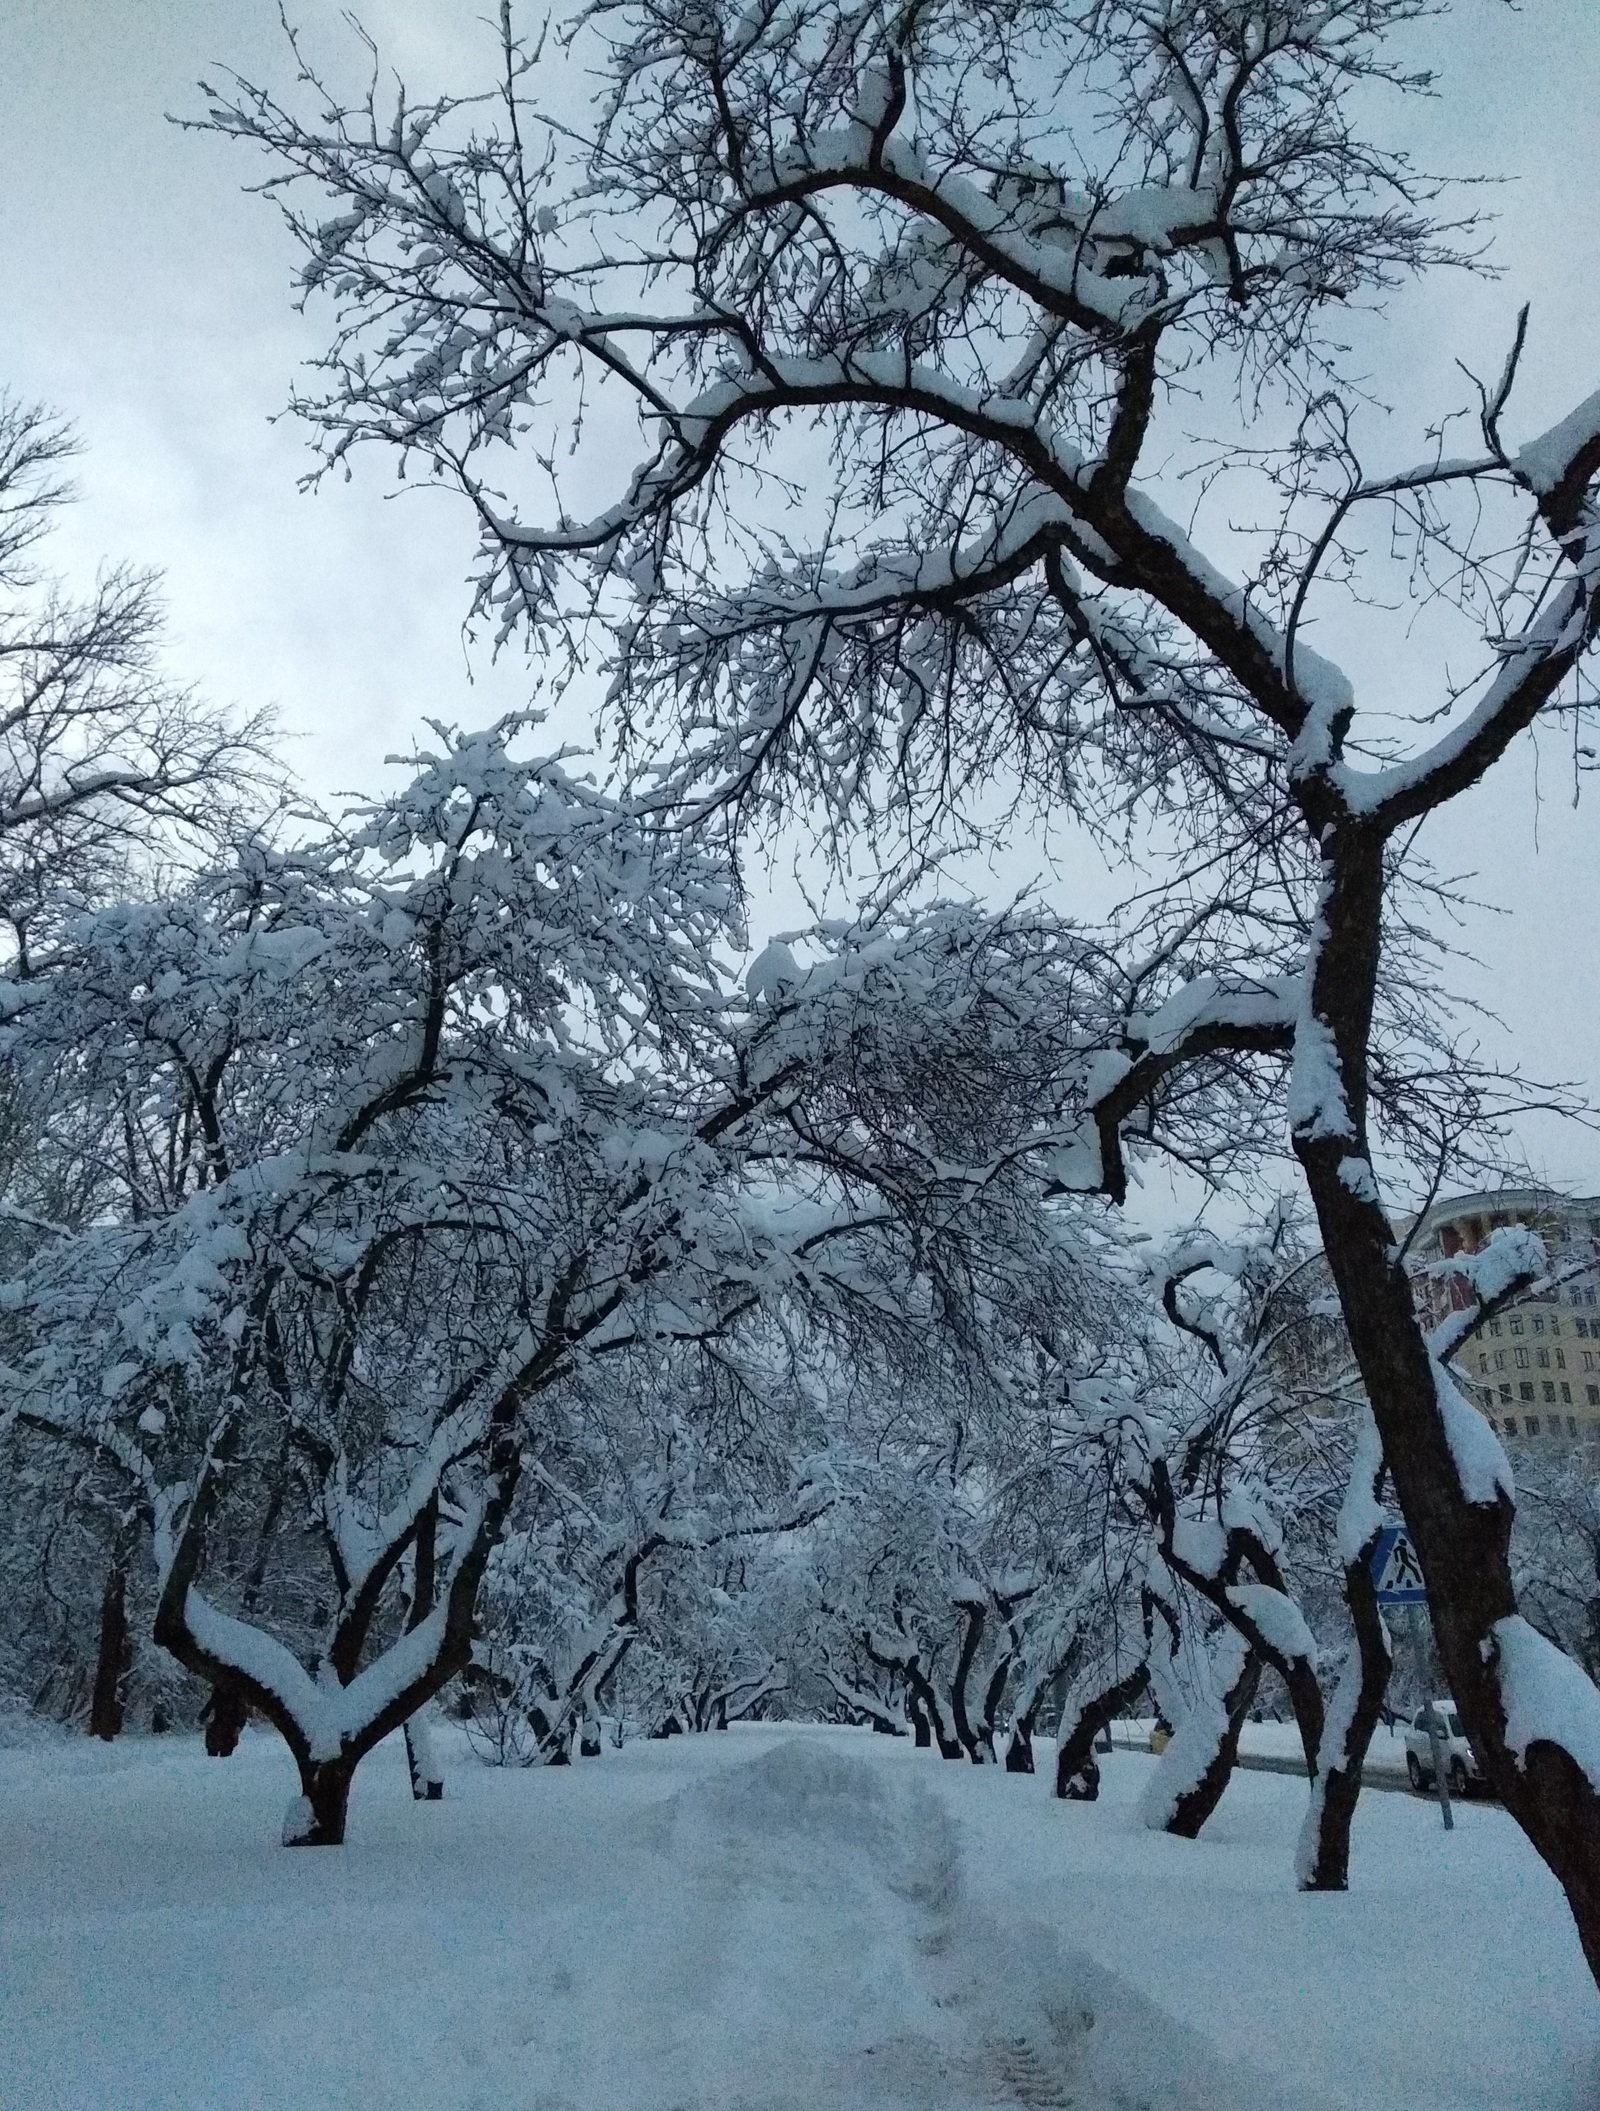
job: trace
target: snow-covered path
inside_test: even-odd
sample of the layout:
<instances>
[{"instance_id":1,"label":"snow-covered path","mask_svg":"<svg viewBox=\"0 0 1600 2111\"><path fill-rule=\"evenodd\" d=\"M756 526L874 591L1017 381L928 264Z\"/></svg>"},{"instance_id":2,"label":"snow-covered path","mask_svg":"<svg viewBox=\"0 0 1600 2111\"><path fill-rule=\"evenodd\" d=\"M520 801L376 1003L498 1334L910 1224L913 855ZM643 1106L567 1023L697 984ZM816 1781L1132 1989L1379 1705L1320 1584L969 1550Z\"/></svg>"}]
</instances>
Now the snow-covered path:
<instances>
[{"instance_id":1,"label":"snow-covered path","mask_svg":"<svg viewBox=\"0 0 1600 2111\"><path fill-rule=\"evenodd\" d=\"M774 2111L1072 2105L1075 2111L1313 2111L1331 2105L1400 2111L1578 2111L1600 2069L1600 2016L1553 1889L1498 1811L1472 1809L1443 1857L1424 1805L1372 1797L1357 1831L1357 1890L1348 1900L1299 1900L1288 1887L1288 1841L1303 1788L1278 1776L1242 1776L1200 1844L1142 1835L1130 1807L1147 1761L1116 1754L1100 1805L1058 1806L1036 1782L952 1766L862 1733L771 1728L641 1747L557 1773L456 1768L444 1805L412 1806L398 1750L380 1752L358 1778L346 1850L292 1853L273 1844L291 1778L276 1741L252 1734L230 1763L207 1762L191 1740L145 1740L0 1753L0 2104L8 2111L325 2111ZM1395 1928L1396 1886L1409 1882L1418 1902Z\"/></svg>"}]
</instances>

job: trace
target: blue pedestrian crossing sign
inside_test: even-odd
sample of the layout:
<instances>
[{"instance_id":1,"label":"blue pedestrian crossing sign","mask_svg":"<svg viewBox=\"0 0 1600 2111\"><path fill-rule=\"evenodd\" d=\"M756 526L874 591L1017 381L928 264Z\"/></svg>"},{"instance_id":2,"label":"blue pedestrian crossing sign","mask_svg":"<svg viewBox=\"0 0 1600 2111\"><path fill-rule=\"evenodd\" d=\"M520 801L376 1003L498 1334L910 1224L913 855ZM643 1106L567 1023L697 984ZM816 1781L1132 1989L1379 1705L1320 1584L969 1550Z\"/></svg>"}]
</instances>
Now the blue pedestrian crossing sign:
<instances>
[{"instance_id":1,"label":"blue pedestrian crossing sign","mask_svg":"<svg viewBox=\"0 0 1600 2111\"><path fill-rule=\"evenodd\" d=\"M1376 1588L1376 1595L1379 1605L1419 1604L1426 1602L1426 1587L1415 1551L1403 1527L1393 1526L1384 1529L1379 1536L1370 1560L1370 1569Z\"/></svg>"}]
</instances>

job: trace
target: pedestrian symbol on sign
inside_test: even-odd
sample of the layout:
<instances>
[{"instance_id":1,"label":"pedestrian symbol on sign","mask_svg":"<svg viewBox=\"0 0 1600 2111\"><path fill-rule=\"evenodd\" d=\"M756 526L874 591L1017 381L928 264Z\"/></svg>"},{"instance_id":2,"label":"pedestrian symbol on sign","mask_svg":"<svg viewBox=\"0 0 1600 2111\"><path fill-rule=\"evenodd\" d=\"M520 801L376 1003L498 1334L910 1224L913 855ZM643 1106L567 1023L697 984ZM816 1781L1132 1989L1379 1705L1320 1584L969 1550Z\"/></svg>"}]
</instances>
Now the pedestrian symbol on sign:
<instances>
[{"instance_id":1,"label":"pedestrian symbol on sign","mask_svg":"<svg viewBox=\"0 0 1600 2111\"><path fill-rule=\"evenodd\" d=\"M1402 1527L1387 1527L1380 1534L1369 1563L1379 1605L1416 1604L1426 1603L1426 1590L1419 1562L1407 1534Z\"/></svg>"}]
</instances>

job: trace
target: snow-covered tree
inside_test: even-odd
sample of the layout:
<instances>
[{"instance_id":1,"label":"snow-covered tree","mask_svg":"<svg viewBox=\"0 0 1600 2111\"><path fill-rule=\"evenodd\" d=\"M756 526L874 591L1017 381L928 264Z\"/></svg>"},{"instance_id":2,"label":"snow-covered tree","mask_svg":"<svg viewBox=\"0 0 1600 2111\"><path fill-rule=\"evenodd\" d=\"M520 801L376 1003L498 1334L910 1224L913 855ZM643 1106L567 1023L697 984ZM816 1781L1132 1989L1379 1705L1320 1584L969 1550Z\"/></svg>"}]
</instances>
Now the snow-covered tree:
<instances>
[{"instance_id":1,"label":"snow-covered tree","mask_svg":"<svg viewBox=\"0 0 1600 2111\"><path fill-rule=\"evenodd\" d=\"M68 929L55 960L8 989L10 1055L43 1094L70 1084L105 1101L108 1129L128 1107L182 1143L157 1166L130 1149L126 1210L42 1243L7 1298L15 1351L6 1403L16 1416L120 1465L153 1529L160 1584L155 1636L189 1668L270 1718L295 1751L305 1793L291 1835L338 1840L354 1765L467 1661L478 1582L520 1478L529 1404L596 1341L618 1341L670 1278L678 1301L644 1326L715 1330L723 1276L696 1263L727 1235L747 1265L749 1237L717 1198L724 1171L711 1144L749 1109L736 1095L697 1119L671 1046L692 1031L730 899L721 874L690 848L652 849L637 822L555 764L512 760L512 725L447 745L343 839L282 857L259 845L170 897L110 907ZM309 1670L281 1640L200 1592L200 1575L235 1503L261 1508L285 1444L328 1565L332 1603ZM437 1573L431 1609L399 1635L382 1633L384 1595L425 1531Z\"/></svg>"},{"instance_id":2,"label":"snow-covered tree","mask_svg":"<svg viewBox=\"0 0 1600 2111\"><path fill-rule=\"evenodd\" d=\"M695 1729L777 1687L777 1658L759 1648L737 1618L728 1578L771 1537L801 1530L832 1503L828 1470L807 1448L825 1442L826 1432L787 1389L778 1399L746 1336L767 1317L758 1312L714 1343L659 1344L607 1360L552 1398L539 1451L486 1575L482 1628L468 1675L490 1757L565 1765L576 1737L595 1750L602 1711Z\"/></svg>"},{"instance_id":3,"label":"snow-covered tree","mask_svg":"<svg viewBox=\"0 0 1600 2111\"><path fill-rule=\"evenodd\" d=\"M1060 1129L1038 1089L1077 1002L1077 941L1041 923L946 906L816 933L804 961L777 945L733 988L716 956L735 937L731 876L719 855L543 759L520 759L516 718L476 736L446 735L401 789L323 839L285 850L247 838L231 859L154 898L117 902L65 924L54 951L5 987L6 1051L33 1105L72 1103L116 1150L117 1192L88 1224L42 1229L5 1294L7 1415L117 1471L153 1537L159 1585L154 1634L232 1713L254 1707L285 1735L303 1778L290 1835L335 1842L359 1759L469 1664L480 1584L537 1454L606 1362L717 1350L727 1378L740 1325L815 1328L836 1369L857 1340L888 1361L931 1333L952 1370L974 1370L981 1307L995 1296L988 1230L1028 1191L1030 1153ZM672 1461L673 1395L645 1371L635 1439L590 1478L597 1529L570 1575L568 1662L542 1700L550 1742L592 1713L637 1624L641 1564L799 1523L792 1488L696 1489ZM762 1397L759 1357L738 1397ZM313 1544L327 1582L306 1587Z\"/></svg>"},{"instance_id":4,"label":"snow-covered tree","mask_svg":"<svg viewBox=\"0 0 1600 2111\"><path fill-rule=\"evenodd\" d=\"M7 962L25 973L33 950L54 936L50 922L134 872L219 837L230 817L254 804L271 773L264 752L265 720L234 724L164 677L158 660L161 614L155 577L127 565L104 569L87 595L75 595L37 562L58 511L72 495L62 473L77 447L68 425L0 390L0 916Z\"/></svg>"},{"instance_id":5,"label":"snow-covered tree","mask_svg":"<svg viewBox=\"0 0 1600 2111\"><path fill-rule=\"evenodd\" d=\"M1052 809L1192 845L1127 962L1125 1017L1083 1077L1087 1118L1062 1183L1122 1197L1129 1150L1161 1143L1214 1170L1283 1129L1302 1170L1388 1469L1427 1577L1441 1660L1490 1781L1566 1888L1591 1965L1600 1970L1600 1696L1518 1610L1510 1557L1514 1478L1496 1439L1445 1376L1417 1318L1385 1191L1385 1154L1478 1113L1492 1086L1421 1039L1406 942L1419 929L1417 825L1479 781L1528 727L1584 710L1583 668L1600 624L1600 394L1538 432L1515 432L1526 317L1460 401L1440 401L1409 460L1375 434L1346 320L1404 275L1458 263L1470 246L1439 187L1369 135L1383 92L1417 85L1398 41L1428 0L1014 0L857 9L822 0L771 10L692 0L582 10L563 59L544 60L507 25L497 101L344 105L320 89L306 118L245 87L215 99L212 123L268 147L308 253L306 281L340 305L321 390L303 405L333 462L372 438L422 457L468 495L484 538L478 609L501 630L564 636L574 580L612 623L612 710L625 737L665 748L666 788L701 816L809 803L836 842L873 817L916 834L952 814L981 834L986 784L1018 778ZM1366 603L1368 626L1422 593L1460 618L1432 692L1411 674L1362 696L1327 653L1342 603ZM1255 1114L1206 1100L1220 1067L1255 1078ZM582 398L581 454L558 468L548 432ZM576 63L604 76L590 125L572 107ZM642 434L633 472L607 473L628 418Z\"/></svg>"}]
</instances>

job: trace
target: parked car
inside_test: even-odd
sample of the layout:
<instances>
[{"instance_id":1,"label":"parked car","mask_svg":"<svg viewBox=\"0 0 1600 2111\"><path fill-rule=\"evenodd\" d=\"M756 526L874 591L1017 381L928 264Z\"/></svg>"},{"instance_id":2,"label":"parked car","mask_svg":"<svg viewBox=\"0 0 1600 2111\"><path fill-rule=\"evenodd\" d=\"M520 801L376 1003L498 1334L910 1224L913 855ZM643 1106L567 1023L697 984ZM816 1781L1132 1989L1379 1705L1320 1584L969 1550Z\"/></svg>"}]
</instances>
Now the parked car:
<instances>
[{"instance_id":1,"label":"parked car","mask_svg":"<svg viewBox=\"0 0 1600 2111\"><path fill-rule=\"evenodd\" d=\"M1449 1787L1458 1795L1483 1785L1483 1777L1452 1700L1440 1699L1417 1709L1405 1727L1406 1767L1412 1788L1421 1794L1434 1786L1434 1754L1428 1727L1429 1707L1435 1712L1439 1744Z\"/></svg>"}]
</instances>

